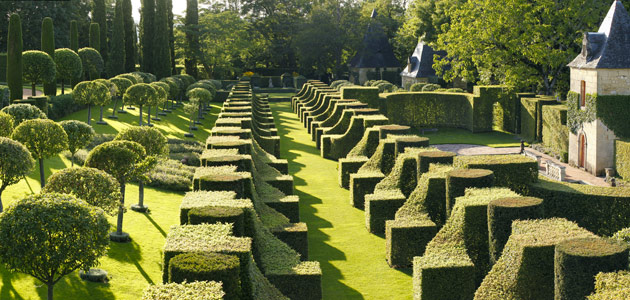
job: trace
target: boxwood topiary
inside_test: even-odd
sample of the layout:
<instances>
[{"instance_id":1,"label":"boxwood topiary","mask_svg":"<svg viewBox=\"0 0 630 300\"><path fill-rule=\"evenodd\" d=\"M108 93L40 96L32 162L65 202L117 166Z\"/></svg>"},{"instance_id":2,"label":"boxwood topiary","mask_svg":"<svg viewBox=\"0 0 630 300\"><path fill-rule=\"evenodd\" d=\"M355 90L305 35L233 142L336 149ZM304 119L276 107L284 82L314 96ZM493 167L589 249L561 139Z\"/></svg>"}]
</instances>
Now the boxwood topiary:
<instances>
[{"instance_id":1,"label":"boxwood topiary","mask_svg":"<svg viewBox=\"0 0 630 300\"><path fill-rule=\"evenodd\" d=\"M0 112L0 137L10 137L14 128L14 118L10 115L4 112Z\"/></svg>"},{"instance_id":2,"label":"boxwood topiary","mask_svg":"<svg viewBox=\"0 0 630 300\"><path fill-rule=\"evenodd\" d=\"M218 282L214 282L198 281L199 282L184 283L180 284L176 283L149 285L145 290L143 294L142 300L155 300L159 299L168 300L196 300L201 298L205 300L222 300L225 294L222 290L222 284Z\"/></svg>"},{"instance_id":3,"label":"boxwood topiary","mask_svg":"<svg viewBox=\"0 0 630 300\"><path fill-rule=\"evenodd\" d=\"M37 107L33 105L29 104L13 104L3 108L0 112L6 113L10 115L14 118L14 126L18 126L21 123L26 120L33 119L47 119L46 114Z\"/></svg>"},{"instance_id":4,"label":"boxwood topiary","mask_svg":"<svg viewBox=\"0 0 630 300\"><path fill-rule=\"evenodd\" d=\"M204 207L199 207L188 210L188 224L195 225L205 223L209 223L209 224L221 222L222 223L233 223L233 234L236 236L243 236L245 223L244 214L243 209L238 207L225 207L208 206Z\"/></svg>"},{"instance_id":5,"label":"boxwood topiary","mask_svg":"<svg viewBox=\"0 0 630 300\"><path fill-rule=\"evenodd\" d=\"M455 198L462 196L464 196L466 189L472 187L480 188L493 186L494 180L494 174L491 170L481 169L457 169L448 173L446 179L446 206L447 220L455 204Z\"/></svg>"},{"instance_id":6,"label":"boxwood topiary","mask_svg":"<svg viewBox=\"0 0 630 300\"><path fill-rule=\"evenodd\" d=\"M169 266L169 282L178 283L200 281L219 281L223 283L223 288L225 295L223 299L230 300L234 300L241 299L240 278L240 267L239 258L235 255L216 253L185 253L174 256L170 261Z\"/></svg>"}]
</instances>

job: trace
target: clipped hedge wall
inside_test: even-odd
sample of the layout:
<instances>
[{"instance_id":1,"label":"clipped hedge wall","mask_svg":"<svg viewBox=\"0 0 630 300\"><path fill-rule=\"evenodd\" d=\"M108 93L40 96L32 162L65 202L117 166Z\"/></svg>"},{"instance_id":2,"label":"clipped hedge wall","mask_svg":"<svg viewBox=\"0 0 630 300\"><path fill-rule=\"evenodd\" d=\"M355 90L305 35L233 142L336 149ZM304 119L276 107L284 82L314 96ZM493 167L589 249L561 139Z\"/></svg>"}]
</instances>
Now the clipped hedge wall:
<instances>
[{"instance_id":1,"label":"clipped hedge wall","mask_svg":"<svg viewBox=\"0 0 630 300\"><path fill-rule=\"evenodd\" d=\"M600 273L595 276L595 293L587 297L588 300L600 300L623 299L630 299L630 271L618 271L620 272Z\"/></svg>"},{"instance_id":2,"label":"clipped hedge wall","mask_svg":"<svg viewBox=\"0 0 630 300\"><path fill-rule=\"evenodd\" d=\"M567 125L567 107L564 105L545 105L542 109L542 140L544 145L552 150L553 152L558 154L562 157L568 157L569 131Z\"/></svg>"},{"instance_id":3,"label":"clipped hedge wall","mask_svg":"<svg viewBox=\"0 0 630 300\"><path fill-rule=\"evenodd\" d=\"M193 225L206 223L210 224L217 223L233 223L233 234L236 236L243 236L245 231L245 214L243 209L238 207L223 207L209 206L207 207L199 207L191 209L188 213L188 224Z\"/></svg>"},{"instance_id":4,"label":"clipped hedge wall","mask_svg":"<svg viewBox=\"0 0 630 300\"><path fill-rule=\"evenodd\" d=\"M615 140L615 168L618 175L627 180L630 180L630 140Z\"/></svg>"},{"instance_id":5,"label":"clipped hedge wall","mask_svg":"<svg viewBox=\"0 0 630 300\"><path fill-rule=\"evenodd\" d=\"M487 169L493 171L495 175L495 186L503 187L507 187L519 193L525 193L530 185L538 181L538 166L535 160L526 156L520 155L480 155L476 156L456 156L454 159L454 167L464 168Z\"/></svg>"},{"instance_id":6,"label":"clipped hedge wall","mask_svg":"<svg viewBox=\"0 0 630 300\"><path fill-rule=\"evenodd\" d=\"M552 181L542 178L539 182L532 184L529 189L529 195L544 199L543 205L546 217L561 217L574 221L581 226L599 235L610 235L626 227L630 224L630 189L621 187L614 188L585 185Z\"/></svg>"},{"instance_id":7,"label":"clipped hedge wall","mask_svg":"<svg viewBox=\"0 0 630 300\"><path fill-rule=\"evenodd\" d=\"M531 98L521 98L521 137L529 142L537 141L542 139L543 118L542 117L543 107L547 105L554 105L559 104L555 99L543 96L539 97Z\"/></svg>"},{"instance_id":8,"label":"clipped hedge wall","mask_svg":"<svg viewBox=\"0 0 630 300\"><path fill-rule=\"evenodd\" d=\"M383 102L379 97L379 91L377 87L350 86L343 86L340 91L341 95L341 99L348 100L346 99L356 100L360 102L365 103L371 108L379 109L381 113L385 114L386 107Z\"/></svg>"},{"instance_id":9,"label":"clipped hedge wall","mask_svg":"<svg viewBox=\"0 0 630 300\"><path fill-rule=\"evenodd\" d=\"M520 102L516 95L510 91L507 87L499 86L474 86L474 93L477 94L477 89L481 93L486 95L490 98L495 99L493 107L493 125L494 129L513 133L517 133L518 117L520 113Z\"/></svg>"},{"instance_id":10,"label":"clipped hedge wall","mask_svg":"<svg viewBox=\"0 0 630 300\"><path fill-rule=\"evenodd\" d=\"M240 276L240 265L238 256L218 253L185 253L174 256L170 261L168 273L169 273L169 282L179 283L199 281L212 281L223 282L224 300L236 300L241 299Z\"/></svg>"},{"instance_id":11,"label":"clipped hedge wall","mask_svg":"<svg viewBox=\"0 0 630 300\"><path fill-rule=\"evenodd\" d=\"M200 282L193 282L180 284L178 283L174 283L150 285L144 290L142 300L195 300L199 299L210 300L222 300L225 294L222 289L222 283L217 282L198 281Z\"/></svg>"}]
</instances>

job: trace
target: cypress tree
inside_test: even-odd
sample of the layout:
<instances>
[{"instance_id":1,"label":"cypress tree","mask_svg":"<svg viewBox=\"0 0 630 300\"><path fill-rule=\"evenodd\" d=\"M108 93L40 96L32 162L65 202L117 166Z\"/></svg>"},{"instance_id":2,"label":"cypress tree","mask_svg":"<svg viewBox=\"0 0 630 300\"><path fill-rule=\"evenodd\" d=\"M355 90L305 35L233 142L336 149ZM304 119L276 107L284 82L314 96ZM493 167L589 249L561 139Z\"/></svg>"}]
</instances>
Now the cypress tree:
<instances>
[{"instance_id":1,"label":"cypress tree","mask_svg":"<svg viewBox=\"0 0 630 300\"><path fill-rule=\"evenodd\" d=\"M89 47L95 49L100 52L100 25L97 23L91 23L90 25L89 38Z\"/></svg>"},{"instance_id":2,"label":"cypress tree","mask_svg":"<svg viewBox=\"0 0 630 300\"><path fill-rule=\"evenodd\" d=\"M41 45L41 50L49 54L52 59L54 60L55 45L54 36L53 20L49 17L45 17L42 22ZM55 96L57 90L56 79L49 83L43 83L44 93L49 96Z\"/></svg>"},{"instance_id":3,"label":"cypress tree","mask_svg":"<svg viewBox=\"0 0 630 300\"><path fill-rule=\"evenodd\" d=\"M141 25L142 29L141 34L141 49L142 53L141 68L144 72L153 73L155 68L153 64L154 60L153 55L155 45L154 41L155 37L155 0L142 0L141 15L142 13Z\"/></svg>"},{"instance_id":4,"label":"cypress tree","mask_svg":"<svg viewBox=\"0 0 630 300\"><path fill-rule=\"evenodd\" d=\"M115 9L115 16L113 22L113 34L111 42L111 59L108 65L108 75L111 77L121 74L125 72L125 44L123 14L123 9L122 0L116 0Z\"/></svg>"},{"instance_id":5,"label":"cypress tree","mask_svg":"<svg viewBox=\"0 0 630 300\"><path fill-rule=\"evenodd\" d=\"M177 73L176 68L175 58L174 37L174 24L173 5L172 0L167 0L168 25L169 35L169 43L171 63L171 70L172 68L171 74L175 74Z\"/></svg>"},{"instance_id":6,"label":"cypress tree","mask_svg":"<svg viewBox=\"0 0 630 300\"><path fill-rule=\"evenodd\" d=\"M157 78L162 78L171 76L171 64L169 40L167 3L166 0L157 0L155 22L155 35L153 47L154 53L154 59L153 66L155 74Z\"/></svg>"},{"instance_id":7,"label":"cypress tree","mask_svg":"<svg viewBox=\"0 0 630 300\"><path fill-rule=\"evenodd\" d=\"M22 80L23 67L22 62L22 54L23 46L22 35L21 20L18 14L12 14L9 21L7 56L7 83L10 90L10 100L18 99L22 99L23 95Z\"/></svg>"},{"instance_id":8,"label":"cypress tree","mask_svg":"<svg viewBox=\"0 0 630 300\"><path fill-rule=\"evenodd\" d=\"M105 63L109 62L108 61L107 25L106 10L105 0L94 0L92 10L92 22L99 24L99 42L100 48L96 48L100 53Z\"/></svg>"},{"instance_id":9,"label":"cypress tree","mask_svg":"<svg viewBox=\"0 0 630 300\"><path fill-rule=\"evenodd\" d=\"M190 75L196 78L198 77L198 70L197 65L196 54L199 49L198 22L198 4L197 0L187 0L187 7L185 21L185 25L187 28L186 34L187 46L185 57L185 68L186 74Z\"/></svg>"},{"instance_id":10,"label":"cypress tree","mask_svg":"<svg viewBox=\"0 0 630 300\"><path fill-rule=\"evenodd\" d=\"M78 28L77 21L73 19L70 23L71 26L70 31L70 49L76 52L77 52L79 48L78 43Z\"/></svg>"},{"instance_id":11,"label":"cypress tree","mask_svg":"<svg viewBox=\"0 0 630 300\"><path fill-rule=\"evenodd\" d=\"M135 24L132 15L132 7L131 0L123 0L122 4L122 8L124 27L124 37L125 59L125 72L132 72L136 71L135 68L136 61L135 56L135 47L136 39Z\"/></svg>"}]
</instances>

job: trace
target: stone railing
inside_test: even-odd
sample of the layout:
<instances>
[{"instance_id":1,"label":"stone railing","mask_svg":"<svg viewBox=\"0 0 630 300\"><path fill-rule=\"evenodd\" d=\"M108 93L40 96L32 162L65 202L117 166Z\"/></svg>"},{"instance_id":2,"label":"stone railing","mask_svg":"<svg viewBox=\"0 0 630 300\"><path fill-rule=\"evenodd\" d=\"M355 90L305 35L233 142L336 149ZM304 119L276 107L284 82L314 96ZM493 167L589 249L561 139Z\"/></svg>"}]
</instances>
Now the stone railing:
<instances>
[{"instance_id":1,"label":"stone railing","mask_svg":"<svg viewBox=\"0 0 630 300\"><path fill-rule=\"evenodd\" d=\"M546 176L550 178L559 181L564 181L566 176L566 169L565 167L554 162L550 160L547 160L546 163L547 167L546 168Z\"/></svg>"}]
</instances>

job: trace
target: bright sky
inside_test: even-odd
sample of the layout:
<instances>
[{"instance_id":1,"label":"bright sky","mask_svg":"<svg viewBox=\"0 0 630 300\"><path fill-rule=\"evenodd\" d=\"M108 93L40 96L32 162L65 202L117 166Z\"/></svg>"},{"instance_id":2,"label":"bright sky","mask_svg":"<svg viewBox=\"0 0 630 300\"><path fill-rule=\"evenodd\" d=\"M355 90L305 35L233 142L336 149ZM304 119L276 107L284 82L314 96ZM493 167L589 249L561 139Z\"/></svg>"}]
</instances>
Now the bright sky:
<instances>
[{"instance_id":1,"label":"bright sky","mask_svg":"<svg viewBox=\"0 0 630 300\"><path fill-rule=\"evenodd\" d=\"M186 0L172 0L173 4L173 13L176 15L182 15L182 17L185 13L186 7ZM133 17L137 25L140 21L140 15L139 10L141 6L141 0L131 0L133 8L132 11Z\"/></svg>"}]
</instances>

